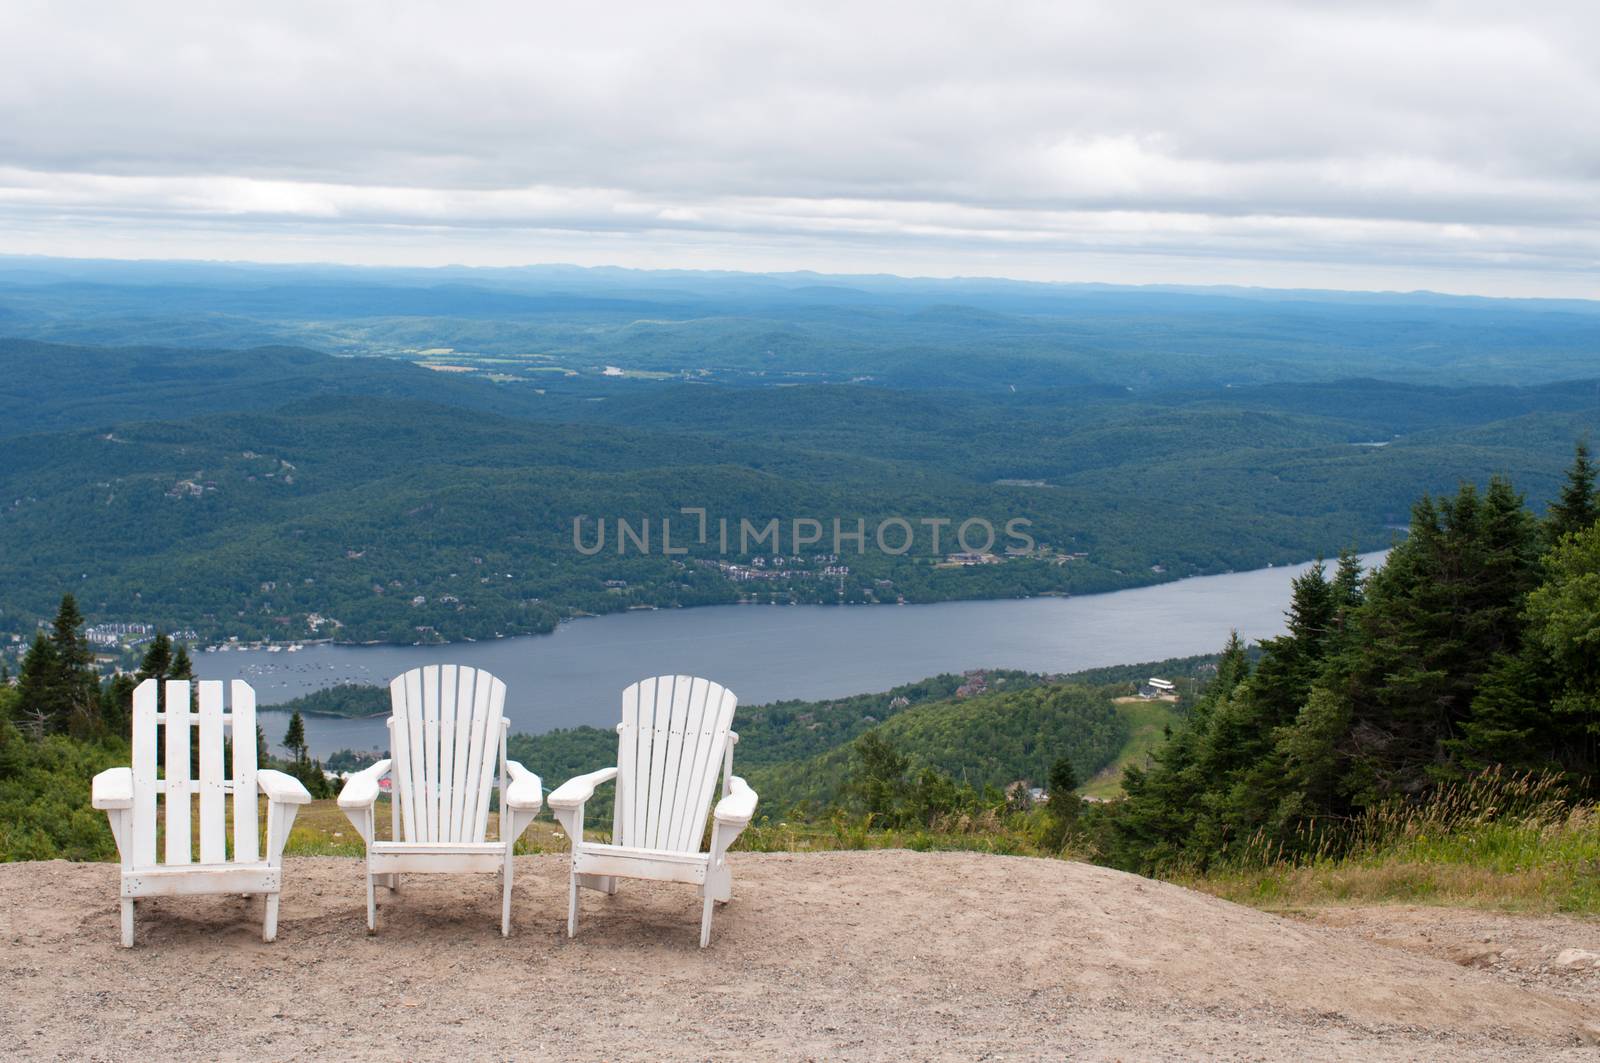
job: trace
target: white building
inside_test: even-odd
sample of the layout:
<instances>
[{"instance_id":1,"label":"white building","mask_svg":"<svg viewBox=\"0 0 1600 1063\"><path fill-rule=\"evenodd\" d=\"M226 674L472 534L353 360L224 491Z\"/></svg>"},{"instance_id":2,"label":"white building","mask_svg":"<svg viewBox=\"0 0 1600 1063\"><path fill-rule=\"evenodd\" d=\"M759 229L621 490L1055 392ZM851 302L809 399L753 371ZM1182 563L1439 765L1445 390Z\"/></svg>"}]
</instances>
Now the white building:
<instances>
[{"instance_id":1,"label":"white building","mask_svg":"<svg viewBox=\"0 0 1600 1063\"><path fill-rule=\"evenodd\" d=\"M1139 696L1148 699L1154 699L1170 697L1177 698L1177 691L1174 683L1157 677L1150 677L1142 684L1139 691Z\"/></svg>"}]
</instances>

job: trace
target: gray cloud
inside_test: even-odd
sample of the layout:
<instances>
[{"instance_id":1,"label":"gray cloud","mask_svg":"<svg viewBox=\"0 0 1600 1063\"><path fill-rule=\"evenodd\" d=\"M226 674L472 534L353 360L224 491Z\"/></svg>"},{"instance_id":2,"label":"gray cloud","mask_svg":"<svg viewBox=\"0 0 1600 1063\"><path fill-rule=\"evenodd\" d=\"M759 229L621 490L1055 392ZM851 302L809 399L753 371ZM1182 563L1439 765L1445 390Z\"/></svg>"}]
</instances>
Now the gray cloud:
<instances>
[{"instance_id":1,"label":"gray cloud","mask_svg":"<svg viewBox=\"0 0 1600 1063\"><path fill-rule=\"evenodd\" d=\"M0 250L72 253L504 263L542 260L1013 275L1086 279L1403 286L1526 294L1594 294L1600 271L1600 10L1590 3L1133 3L608 5L322 3L89 5L13 1L0 12Z\"/></svg>"}]
</instances>

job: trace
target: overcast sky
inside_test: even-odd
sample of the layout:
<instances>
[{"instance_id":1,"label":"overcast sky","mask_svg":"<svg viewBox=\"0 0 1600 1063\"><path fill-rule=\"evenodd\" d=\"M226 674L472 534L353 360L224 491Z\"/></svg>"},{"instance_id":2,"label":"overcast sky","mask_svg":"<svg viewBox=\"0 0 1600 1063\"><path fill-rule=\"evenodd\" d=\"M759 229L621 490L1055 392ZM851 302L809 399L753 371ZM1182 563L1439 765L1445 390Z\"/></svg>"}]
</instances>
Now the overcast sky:
<instances>
[{"instance_id":1,"label":"overcast sky","mask_svg":"<svg viewBox=\"0 0 1600 1063\"><path fill-rule=\"evenodd\" d=\"M429 264L590 264L1400 289L1600 297L1600 3L1233 2L866 3L586 4L195 2L80 3L0 2L0 252L85 256Z\"/></svg>"}]
</instances>

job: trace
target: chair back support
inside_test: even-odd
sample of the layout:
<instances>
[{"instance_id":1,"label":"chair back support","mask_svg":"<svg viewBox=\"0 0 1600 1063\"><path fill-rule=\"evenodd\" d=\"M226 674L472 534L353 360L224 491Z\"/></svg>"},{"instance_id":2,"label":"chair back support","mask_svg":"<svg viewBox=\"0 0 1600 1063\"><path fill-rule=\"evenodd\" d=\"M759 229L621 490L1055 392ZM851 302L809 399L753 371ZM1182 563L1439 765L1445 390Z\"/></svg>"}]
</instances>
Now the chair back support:
<instances>
[{"instance_id":1,"label":"chair back support","mask_svg":"<svg viewBox=\"0 0 1600 1063\"><path fill-rule=\"evenodd\" d=\"M157 865L158 797L165 813L164 863L171 866L195 862L195 831L192 813L198 795L198 855L200 864L229 863L226 808L229 793L233 795L233 862L252 863L259 861L255 691L244 680L231 680L231 711L225 711L223 680L201 680L193 703L190 680L168 680L162 699L159 680L150 677L134 690L132 732L132 865L149 867ZM225 764L225 735L233 733L231 779ZM193 746L198 748L198 778L192 778ZM158 749L158 726L165 734Z\"/></svg>"},{"instance_id":2,"label":"chair back support","mask_svg":"<svg viewBox=\"0 0 1600 1063\"><path fill-rule=\"evenodd\" d=\"M613 838L621 846L698 853L717 776L722 768L737 699L733 692L707 679L680 675L647 678L627 688L622 695L622 721L618 728L618 770Z\"/></svg>"},{"instance_id":3,"label":"chair back support","mask_svg":"<svg viewBox=\"0 0 1600 1063\"><path fill-rule=\"evenodd\" d=\"M504 729L502 725L506 684L488 672L470 667L443 665L412 669L391 681L392 715L390 719L393 799L397 804L394 839L411 843L483 842L486 836L492 788L498 766L504 763Z\"/></svg>"}]
</instances>

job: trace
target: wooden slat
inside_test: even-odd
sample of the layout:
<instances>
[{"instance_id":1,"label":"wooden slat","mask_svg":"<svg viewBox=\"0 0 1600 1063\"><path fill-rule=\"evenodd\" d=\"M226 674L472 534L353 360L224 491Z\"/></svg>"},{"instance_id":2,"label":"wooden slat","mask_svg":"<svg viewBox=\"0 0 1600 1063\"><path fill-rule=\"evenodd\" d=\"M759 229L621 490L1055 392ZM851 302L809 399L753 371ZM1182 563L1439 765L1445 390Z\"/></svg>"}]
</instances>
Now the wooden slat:
<instances>
[{"instance_id":1,"label":"wooden slat","mask_svg":"<svg viewBox=\"0 0 1600 1063\"><path fill-rule=\"evenodd\" d=\"M456 718L456 698L458 686L457 666L444 665L440 667L438 690L438 799L437 842L452 842L458 840L454 826L457 798L454 775L454 746Z\"/></svg>"},{"instance_id":2,"label":"wooden slat","mask_svg":"<svg viewBox=\"0 0 1600 1063\"><path fill-rule=\"evenodd\" d=\"M234 859L240 863L255 862L259 856L258 802L256 773L257 768L256 696L252 687L245 681L236 679L231 682L231 698L234 801Z\"/></svg>"},{"instance_id":3,"label":"wooden slat","mask_svg":"<svg viewBox=\"0 0 1600 1063\"><path fill-rule=\"evenodd\" d=\"M459 669L455 698L456 712L455 733L452 743L454 755L450 775L451 785L454 791L449 841L465 841L472 821L467 816L468 798L468 766L470 754L474 704L474 680L479 673L475 668L465 667Z\"/></svg>"},{"instance_id":4,"label":"wooden slat","mask_svg":"<svg viewBox=\"0 0 1600 1063\"><path fill-rule=\"evenodd\" d=\"M423 769L419 787L423 795L422 808L426 823L424 840L431 842L439 841L439 810L440 788L439 757L439 667L431 665L422 668L423 714Z\"/></svg>"},{"instance_id":5,"label":"wooden slat","mask_svg":"<svg viewBox=\"0 0 1600 1063\"><path fill-rule=\"evenodd\" d=\"M210 867L195 865L184 867L157 867L141 868L122 878L120 895L125 898L137 897L232 893L277 893L281 887L282 868L265 866L258 863L254 866L239 866L226 864Z\"/></svg>"},{"instance_id":6,"label":"wooden slat","mask_svg":"<svg viewBox=\"0 0 1600 1063\"><path fill-rule=\"evenodd\" d=\"M406 675L406 703L405 724L408 734L409 763L410 771L406 799L413 809L411 826L416 833L407 837L411 841L430 841L426 805L425 740L423 719L422 668L409 671Z\"/></svg>"},{"instance_id":7,"label":"wooden slat","mask_svg":"<svg viewBox=\"0 0 1600 1063\"><path fill-rule=\"evenodd\" d=\"M633 814L633 800L630 782L633 774L637 748L639 684L635 683L624 689L622 696L622 717L617 730L617 761L618 773L614 788L613 824L612 841L620 843L624 837L631 837Z\"/></svg>"},{"instance_id":8,"label":"wooden slat","mask_svg":"<svg viewBox=\"0 0 1600 1063\"><path fill-rule=\"evenodd\" d=\"M667 746L659 789L660 793L649 848L668 848L675 812L674 806L680 782L679 774L688 723L697 694L703 698L705 681L691 678L687 684L681 681L676 685L667 730Z\"/></svg>"},{"instance_id":9,"label":"wooden slat","mask_svg":"<svg viewBox=\"0 0 1600 1063\"><path fill-rule=\"evenodd\" d=\"M696 679L697 693L689 720L684 763L675 800L673 826L663 848L679 851L697 850L704 823L693 823L699 782L707 768L717 714L724 691L720 684Z\"/></svg>"},{"instance_id":10,"label":"wooden slat","mask_svg":"<svg viewBox=\"0 0 1600 1063\"><path fill-rule=\"evenodd\" d=\"M226 801L223 756L223 683L219 680L204 680L199 682L199 711L200 861L205 864L217 864L227 861Z\"/></svg>"},{"instance_id":11,"label":"wooden slat","mask_svg":"<svg viewBox=\"0 0 1600 1063\"><path fill-rule=\"evenodd\" d=\"M730 691L723 689L720 693L719 703L708 707L708 715L713 721L706 764L695 782L696 789L688 823L689 834L685 846L698 851L705 828L718 775L721 770L738 698Z\"/></svg>"},{"instance_id":12,"label":"wooden slat","mask_svg":"<svg viewBox=\"0 0 1600 1063\"><path fill-rule=\"evenodd\" d=\"M132 865L144 867L153 866L156 860L157 808L156 800L158 755L156 715L158 711L159 681L152 678L143 681L134 691L132 728L133 820Z\"/></svg>"},{"instance_id":13,"label":"wooden slat","mask_svg":"<svg viewBox=\"0 0 1600 1063\"><path fill-rule=\"evenodd\" d=\"M706 857L683 859L681 854L661 854L653 857L637 855L654 851L626 848L619 851L607 846L582 848L573 858L573 869L580 874L624 876L699 885L706 881L708 861Z\"/></svg>"},{"instance_id":14,"label":"wooden slat","mask_svg":"<svg viewBox=\"0 0 1600 1063\"><path fill-rule=\"evenodd\" d=\"M191 799L188 784L190 780L190 683L185 680L168 680L165 693L165 755L164 762L165 784L165 862L170 865L192 863Z\"/></svg>"},{"instance_id":15,"label":"wooden slat","mask_svg":"<svg viewBox=\"0 0 1600 1063\"><path fill-rule=\"evenodd\" d=\"M394 679L390 684L392 709L391 726L392 763L391 772L392 791L391 798L399 808L404 837L394 840L417 841L414 801L410 800L410 789L413 767L409 721L409 702L408 681L413 673L408 672Z\"/></svg>"},{"instance_id":16,"label":"wooden slat","mask_svg":"<svg viewBox=\"0 0 1600 1063\"><path fill-rule=\"evenodd\" d=\"M490 802L490 790L494 783L501 740L501 725L506 689L504 682L495 677L486 675L479 679L487 678L489 689L488 710L485 721L485 739L482 754L479 760L479 776L476 789L477 799L473 838L463 840L482 841L486 836Z\"/></svg>"},{"instance_id":17,"label":"wooden slat","mask_svg":"<svg viewBox=\"0 0 1600 1063\"><path fill-rule=\"evenodd\" d=\"M664 683L658 683L649 770L649 781L645 823L639 844L644 847L655 848L654 842L660 821L662 794L665 782L665 764L673 707L679 697L687 698L689 677L672 676Z\"/></svg>"},{"instance_id":18,"label":"wooden slat","mask_svg":"<svg viewBox=\"0 0 1600 1063\"><path fill-rule=\"evenodd\" d=\"M488 716L493 692L493 677L485 671L479 671L475 678L474 697L463 814L463 841L482 841L485 835L487 820L487 808L480 809L478 781L481 766L487 751L493 748L498 737L487 733Z\"/></svg>"},{"instance_id":19,"label":"wooden slat","mask_svg":"<svg viewBox=\"0 0 1600 1063\"><path fill-rule=\"evenodd\" d=\"M646 830L650 780L650 760L654 729L654 716L658 693L659 679L652 677L639 682L636 687L635 744L629 766L629 788L631 792L631 818L625 838L617 840L619 844L634 844L643 839Z\"/></svg>"}]
</instances>

